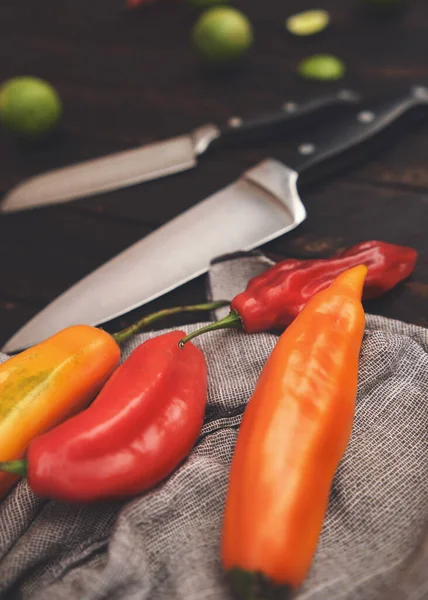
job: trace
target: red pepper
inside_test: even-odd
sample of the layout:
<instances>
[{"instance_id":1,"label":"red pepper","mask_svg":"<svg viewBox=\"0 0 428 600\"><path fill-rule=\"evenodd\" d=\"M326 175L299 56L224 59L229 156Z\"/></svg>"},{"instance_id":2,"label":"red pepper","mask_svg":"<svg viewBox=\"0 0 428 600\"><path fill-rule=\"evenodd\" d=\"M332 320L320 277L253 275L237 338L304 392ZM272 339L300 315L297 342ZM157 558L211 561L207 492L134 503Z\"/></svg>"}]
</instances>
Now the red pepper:
<instances>
[{"instance_id":1,"label":"red pepper","mask_svg":"<svg viewBox=\"0 0 428 600\"><path fill-rule=\"evenodd\" d=\"M414 270L418 254L415 249L379 241L366 241L338 253L333 258L304 260L288 259L277 263L258 276L250 280L245 291L234 297L231 303L231 312L223 319L191 333L180 342L181 348L188 341L204 332L227 328L241 329L248 333L254 333L288 326L301 311L310 298L322 290L327 288L338 275L350 268L362 264L368 266L368 273L364 284L363 299L372 299L380 296L409 276Z\"/></svg>"},{"instance_id":2,"label":"red pepper","mask_svg":"<svg viewBox=\"0 0 428 600\"><path fill-rule=\"evenodd\" d=\"M182 351L177 344L185 333L181 331L173 331L153 338L141 344L113 374L90 407L45 434L33 439L28 448L27 459L0 463L0 469L20 475L26 475L30 486L36 495L67 502L89 502L104 499L129 497L141 493L157 484L169 475L188 455L199 436L204 417L207 394L207 367L203 352L191 343Z\"/></svg>"}]
</instances>

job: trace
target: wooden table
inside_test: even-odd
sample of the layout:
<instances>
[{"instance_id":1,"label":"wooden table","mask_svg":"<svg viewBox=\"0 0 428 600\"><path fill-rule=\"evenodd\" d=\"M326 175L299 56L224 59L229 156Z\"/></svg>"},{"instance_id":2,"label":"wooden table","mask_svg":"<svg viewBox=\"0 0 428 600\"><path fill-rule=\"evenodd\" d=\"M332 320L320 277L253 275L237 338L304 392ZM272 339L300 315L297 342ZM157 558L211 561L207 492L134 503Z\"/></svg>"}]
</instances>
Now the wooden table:
<instances>
[{"instance_id":1,"label":"wooden table","mask_svg":"<svg viewBox=\"0 0 428 600\"><path fill-rule=\"evenodd\" d=\"M56 85L66 108L61 128L51 139L31 147L22 146L2 133L0 137L0 190L1 194L27 177L43 171L184 132L209 121L224 122L232 115L249 116L281 106L287 100L300 100L347 86L363 94L375 94L427 81L428 5L425 0L408 0L408 9L395 17L378 19L368 15L356 1L325 0L319 5L331 11L333 25L322 36L308 39L294 38L284 30L284 17L314 4L305 0L278 1L241 0L235 4L247 13L254 25L255 45L247 63L239 72L213 74L200 66L189 39L195 15L179 0L167 0L130 14L123 10L122 0L74 0L70 2L21 0L0 3L0 72L4 80L23 73L43 77ZM222 187L271 153L269 144L252 144L206 157L197 169L179 175L56 207L0 216L0 343L4 343L27 320L69 286L168 219ZM295 231L268 245L268 250L284 256L308 257L328 256L338 248L372 238L415 246L421 255L412 279L367 308L372 312L421 325L428 325L428 237L425 230L428 218L428 122L413 128L370 162L332 177L305 191L304 200L309 219ZM346 78L332 85L300 80L295 73L296 62L302 57L319 52L333 52L344 59L348 67ZM114 329L160 307L204 300L204 278L200 278L106 327ZM292 137L283 140L284 149L296 142Z\"/></svg>"}]
</instances>

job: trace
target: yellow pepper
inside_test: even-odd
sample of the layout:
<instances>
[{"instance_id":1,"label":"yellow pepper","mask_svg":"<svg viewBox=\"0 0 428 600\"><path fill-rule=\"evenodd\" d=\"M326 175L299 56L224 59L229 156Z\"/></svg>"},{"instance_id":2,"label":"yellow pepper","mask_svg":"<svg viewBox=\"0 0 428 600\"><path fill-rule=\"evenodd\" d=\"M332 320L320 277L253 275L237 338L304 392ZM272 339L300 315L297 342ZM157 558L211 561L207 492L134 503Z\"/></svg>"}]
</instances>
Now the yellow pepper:
<instances>
[{"instance_id":1,"label":"yellow pepper","mask_svg":"<svg viewBox=\"0 0 428 600\"><path fill-rule=\"evenodd\" d=\"M78 325L69 327L55 334L41 343L11 358L0 365L0 461L6 461L23 456L30 441L86 407L94 398L120 362L120 347L112 336L100 329L84 325ZM20 477L6 473L0 473L0 498L6 494Z\"/></svg>"},{"instance_id":2,"label":"yellow pepper","mask_svg":"<svg viewBox=\"0 0 428 600\"><path fill-rule=\"evenodd\" d=\"M169 308L147 315L128 327L111 335L95 327L84 325L77 325L66 328L37 345L11 358L0 366L0 462L7 462L12 459L22 458L31 440L45 432L87 407L113 373L120 362L120 346L138 332L157 321L166 317L187 312L209 311L227 305L228 301L221 301ZM19 476L0 472L0 500L17 481Z\"/></svg>"}]
</instances>

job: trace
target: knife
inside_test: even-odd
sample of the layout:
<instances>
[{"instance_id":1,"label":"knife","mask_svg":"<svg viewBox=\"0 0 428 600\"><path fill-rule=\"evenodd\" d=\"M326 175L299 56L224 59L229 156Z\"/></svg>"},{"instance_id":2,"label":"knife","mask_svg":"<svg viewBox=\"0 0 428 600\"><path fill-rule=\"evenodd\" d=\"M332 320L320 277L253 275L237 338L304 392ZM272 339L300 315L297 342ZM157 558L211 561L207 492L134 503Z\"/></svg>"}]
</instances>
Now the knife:
<instances>
[{"instance_id":1,"label":"knife","mask_svg":"<svg viewBox=\"0 0 428 600\"><path fill-rule=\"evenodd\" d=\"M33 177L15 187L4 197L0 207L0 212L8 212L31 209L51 204L61 203L133 185L190 169L197 165L198 157L215 148L234 143L243 143L248 140L283 134L303 123L307 124L309 119L316 121L326 117L330 112L334 114L339 108L357 105L360 99L355 92L348 90L341 91L300 103L286 102L281 110L245 120L237 117L232 117L224 127L211 124L204 125L187 134L62 168Z\"/></svg>"},{"instance_id":2,"label":"knife","mask_svg":"<svg viewBox=\"0 0 428 600\"><path fill-rule=\"evenodd\" d=\"M372 151L378 141L385 141L396 126L407 126L409 119L428 115L428 87L414 86L404 94L373 102L328 126L312 132L310 137L292 149L291 158L287 166L274 159L267 159L244 174L236 181L178 216L116 256L77 283L47 306L11 337L2 349L8 353L23 349L41 341L64 327L74 324L99 325L143 305L207 271L212 259L220 255L242 250L251 250L297 227L306 218L306 211L300 199L297 187L312 182L314 178L343 167L347 162L361 159L365 150Z\"/></svg>"}]
</instances>

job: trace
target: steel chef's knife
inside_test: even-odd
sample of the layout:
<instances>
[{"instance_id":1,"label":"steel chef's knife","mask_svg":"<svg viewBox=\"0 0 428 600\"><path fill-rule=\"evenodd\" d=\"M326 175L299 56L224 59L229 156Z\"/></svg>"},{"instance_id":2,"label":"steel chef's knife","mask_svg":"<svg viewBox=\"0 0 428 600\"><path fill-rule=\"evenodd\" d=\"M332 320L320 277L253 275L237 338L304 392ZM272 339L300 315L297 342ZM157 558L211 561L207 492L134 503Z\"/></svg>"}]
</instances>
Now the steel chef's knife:
<instances>
[{"instance_id":1,"label":"steel chef's knife","mask_svg":"<svg viewBox=\"0 0 428 600\"><path fill-rule=\"evenodd\" d=\"M360 100L357 94L349 90L341 91L300 103L286 102L280 111L245 120L234 117L223 127L212 124L207 124L187 134L110 155L42 174L25 181L14 188L5 196L0 204L0 211L5 212L24 210L65 202L129 186L187 170L197 165L198 158L209 150L234 142L241 142L266 136L280 135L310 120L317 121L337 113L337 109L355 106Z\"/></svg>"},{"instance_id":2,"label":"steel chef's knife","mask_svg":"<svg viewBox=\"0 0 428 600\"><path fill-rule=\"evenodd\" d=\"M395 126L408 124L409 118L428 114L428 89L418 85L400 96L374 102L315 131L291 152L291 159L287 166L273 159L267 159L242 175L238 180L178 216L124 251L73 286L41 311L10 339L2 349L6 352L16 352L37 343L66 326L79 323L97 325L104 323L152 300L207 271L211 260L220 255L239 250L249 250L277 237L299 225L305 218L306 212L300 200L297 186L309 182L315 177L343 166L346 161L363 158L363 150L374 150L377 141L384 141L387 133L395 132Z\"/></svg>"}]
</instances>

